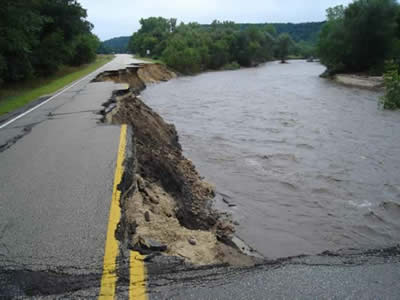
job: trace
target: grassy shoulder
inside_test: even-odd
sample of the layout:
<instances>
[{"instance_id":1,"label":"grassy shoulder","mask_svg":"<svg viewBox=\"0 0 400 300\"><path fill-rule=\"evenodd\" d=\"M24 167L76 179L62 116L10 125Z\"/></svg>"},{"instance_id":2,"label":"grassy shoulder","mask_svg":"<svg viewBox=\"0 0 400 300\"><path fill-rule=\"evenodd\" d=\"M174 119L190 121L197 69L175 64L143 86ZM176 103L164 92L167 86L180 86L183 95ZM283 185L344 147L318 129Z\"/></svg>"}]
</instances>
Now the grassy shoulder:
<instances>
[{"instance_id":1,"label":"grassy shoulder","mask_svg":"<svg viewBox=\"0 0 400 300\"><path fill-rule=\"evenodd\" d=\"M133 58L136 59L145 61L150 63L161 64L166 65L164 64L166 63L161 60L156 60L151 58L138 56L134 55L133 54Z\"/></svg>"},{"instance_id":2,"label":"grassy shoulder","mask_svg":"<svg viewBox=\"0 0 400 300\"><path fill-rule=\"evenodd\" d=\"M55 74L46 78L36 78L25 82L4 86L0 90L0 115L2 115L13 111L41 97L42 96L51 94L61 89L71 83L89 74L107 63L113 59L114 55L99 55L93 63L88 64L77 67L72 67L66 66L62 68Z\"/></svg>"}]
</instances>

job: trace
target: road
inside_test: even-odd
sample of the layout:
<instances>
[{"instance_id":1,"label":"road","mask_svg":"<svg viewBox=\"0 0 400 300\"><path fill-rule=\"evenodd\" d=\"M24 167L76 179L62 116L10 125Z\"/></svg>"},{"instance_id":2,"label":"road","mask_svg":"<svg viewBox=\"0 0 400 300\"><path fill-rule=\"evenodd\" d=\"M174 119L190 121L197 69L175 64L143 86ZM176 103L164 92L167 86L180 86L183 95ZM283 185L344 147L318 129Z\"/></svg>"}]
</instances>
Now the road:
<instances>
[{"instance_id":1,"label":"road","mask_svg":"<svg viewBox=\"0 0 400 300\"><path fill-rule=\"evenodd\" d=\"M400 299L400 252L398 248L387 252L357 253L303 257L264 263L256 267L244 269L218 266L203 268L194 268L174 258L156 257L146 262L147 276L147 288L142 283L143 256L134 260L116 243L114 234L119 217L118 195L116 188L121 176L120 161L124 146L124 126L100 124L98 112L111 95L112 91L123 86L111 83L93 83L89 82L101 71L121 68L135 61L127 55L118 55L115 60L43 105L0 130L0 298L28 298L51 299L98 298L100 294L107 295L102 299L111 299L112 295L103 293L114 289L118 299L147 299L143 293L146 288L149 299L337 299L348 298L379 299ZM132 274L140 279L138 284L132 284ZM105 270L116 273L108 277Z\"/></svg>"},{"instance_id":2,"label":"road","mask_svg":"<svg viewBox=\"0 0 400 300\"><path fill-rule=\"evenodd\" d=\"M298 258L279 263L267 264L258 267L247 269L216 268L208 270L179 272L168 272L149 277L149 283L150 299L156 300L163 299L249 299L400 299L400 262L399 258L376 256L369 256L357 255L353 257L320 257Z\"/></svg>"},{"instance_id":3,"label":"road","mask_svg":"<svg viewBox=\"0 0 400 300\"><path fill-rule=\"evenodd\" d=\"M0 295L17 296L65 292L72 288L93 288L95 294L100 285L113 188L120 138L121 126L104 125L99 122L101 105L108 100L114 90L122 86L111 83L94 83L90 82L99 72L122 68L135 61L128 55L118 55L113 61L45 104L0 130L0 268L3 280L0 284ZM65 283L54 285L54 280Z\"/></svg>"}]
</instances>

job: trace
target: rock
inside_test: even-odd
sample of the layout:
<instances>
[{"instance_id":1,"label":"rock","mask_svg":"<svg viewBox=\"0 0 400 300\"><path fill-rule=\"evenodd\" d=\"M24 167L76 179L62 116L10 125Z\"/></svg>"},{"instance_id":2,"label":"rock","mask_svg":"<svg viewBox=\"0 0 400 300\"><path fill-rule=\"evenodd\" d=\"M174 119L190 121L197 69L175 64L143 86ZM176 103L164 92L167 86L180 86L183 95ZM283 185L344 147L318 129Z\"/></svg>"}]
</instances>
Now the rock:
<instances>
[{"instance_id":1,"label":"rock","mask_svg":"<svg viewBox=\"0 0 400 300\"><path fill-rule=\"evenodd\" d=\"M196 240L193 238L189 238L188 240L189 244L193 245L193 246L197 244Z\"/></svg>"},{"instance_id":2,"label":"rock","mask_svg":"<svg viewBox=\"0 0 400 300\"><path fill-rule=\"evenodd\" d=\"M147 211L144 213L144 217L146 222L150 222L150 215L149 211Z\"/></svg>"},{"instance_id":3,"label":"rock","mask_svg":"<svg viewBox=\"0 0 400 300\"><path fill-rule=\"evenodd\" d=\"M155 252L163 252L167 250L167 245L161 243L161 242L145 237L139 237L137 242L134 245L130 247L131 249L139 252L144 255L149 254Z\"/></svg>"},{"instance_id":4,"label":"rock","mask_svg":"<svg viewBox=\"0 0 400 300\"><path fill-rule=\"evenodd\" d=\"M159 204L160 202L159 198L155 196L151 196L149 197L151 202L155 204Z\"/></svg>"},{"instance_id":5,"label":"rock","mask_svg":"<svg viewBox=\"0 0 400 300\"><path fill-rule=\"evenodd\" d=\"M233 224L237 226L241 224L237 221L234 221Z\"/></svg>"},{"instance_id":6,"label":"rock","mask_svg":"<svg viewBox=\"0 0 400 300\"><path fill-rule=\"evenodd\" d=\"M145 189L145 183L142 177L137 175L136 177L137 179L137 185L140 191L144 191Z\"/></svg>"}]
</instances>

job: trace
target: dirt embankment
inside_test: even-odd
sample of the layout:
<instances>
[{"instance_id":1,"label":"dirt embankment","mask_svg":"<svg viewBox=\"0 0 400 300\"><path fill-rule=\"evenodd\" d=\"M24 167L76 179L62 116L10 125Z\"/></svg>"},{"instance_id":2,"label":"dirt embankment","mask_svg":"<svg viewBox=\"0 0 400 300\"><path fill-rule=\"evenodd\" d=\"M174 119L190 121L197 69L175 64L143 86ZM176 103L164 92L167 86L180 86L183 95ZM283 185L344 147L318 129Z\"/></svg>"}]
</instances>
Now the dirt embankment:
<instances>
[{"instance_id":1,"label":"dirt embankment","mask_svg":"<svg viewBox=\"0 0 400 300\"><path fill-rule=\"evenodd\" d=\"M201 179L192 162L184 157L175 127L167 123L140 99L139 92L145 88L146 84L169 80L177 76L163 65L145 64L123 70L102 73L94 81L102 81L109 80L120 83L129 83L129 90L115 91L113 98L104 107L105 120L110 123L129 124L132 128L132 162L129 166L130 186L121 201L121 206L126 237L131 248L146 254L158 251L171 255L180 257L194 264L205 264L228 263L235 265L253 265L254 258L242 254L233 244L232 240L234 228L229 216L220 213L213 209L214 187Z\"/></svg>"}]
</instances>

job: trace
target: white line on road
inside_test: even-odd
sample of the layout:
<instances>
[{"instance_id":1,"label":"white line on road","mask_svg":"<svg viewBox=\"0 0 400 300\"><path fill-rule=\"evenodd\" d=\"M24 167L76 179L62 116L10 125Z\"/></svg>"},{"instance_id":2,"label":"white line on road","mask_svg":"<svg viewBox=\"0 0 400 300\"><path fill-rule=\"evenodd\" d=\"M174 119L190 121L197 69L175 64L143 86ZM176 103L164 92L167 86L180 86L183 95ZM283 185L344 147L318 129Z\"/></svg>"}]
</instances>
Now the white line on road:
<instances>
[{"instance_id":1,"label":"white line on road","mask_svg":"<svg viewBox=\"0 0 400 300\"><path fill-rule=\"evenodd\" d=\"M114 58L113 60L89 74L77 81L71 85L63 89L59 92L54 95L53 96L37 105L23 113L17 116L12 119L1 125L0 124L0 129L2 129L19 119L30 113L35 110L52 100L60 95L66 91L70 89L86 79L95 73L104 68L108 65L113 62Z\"/></svg>"}]
</instances>

